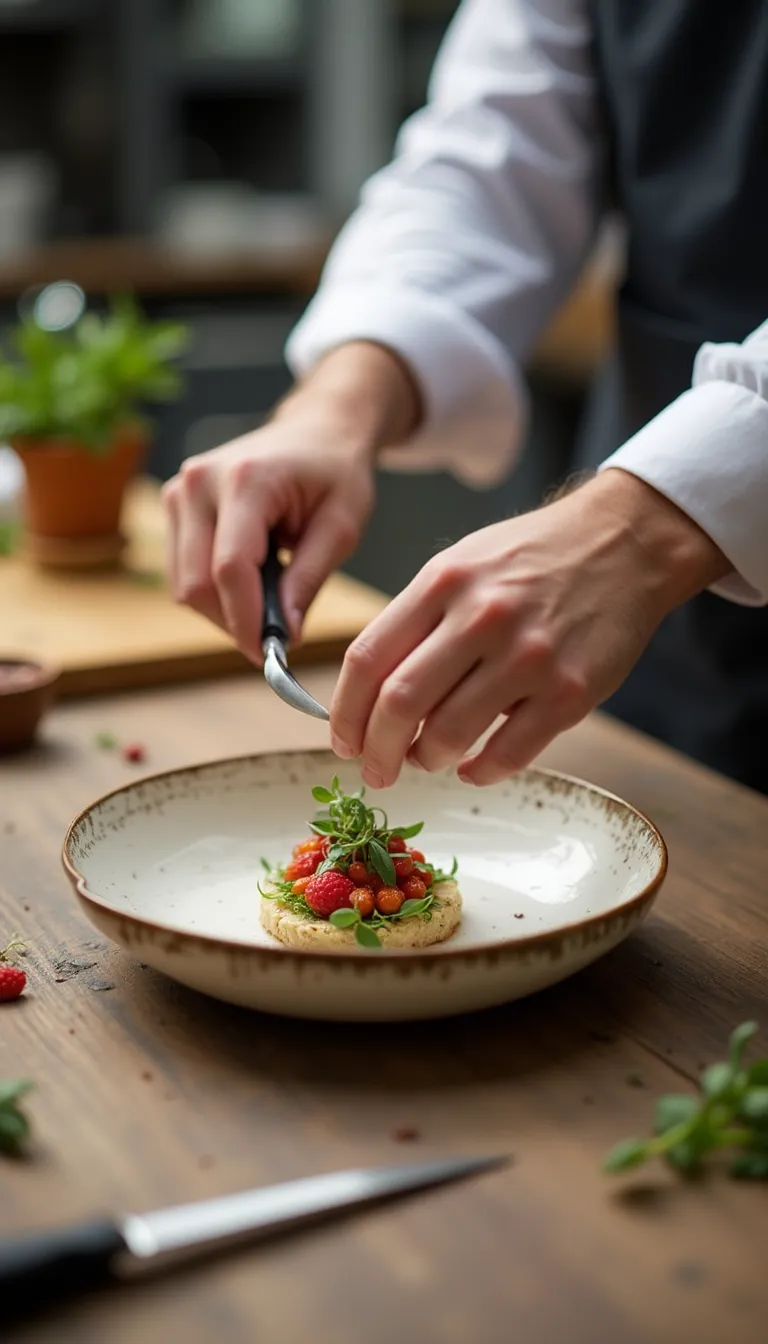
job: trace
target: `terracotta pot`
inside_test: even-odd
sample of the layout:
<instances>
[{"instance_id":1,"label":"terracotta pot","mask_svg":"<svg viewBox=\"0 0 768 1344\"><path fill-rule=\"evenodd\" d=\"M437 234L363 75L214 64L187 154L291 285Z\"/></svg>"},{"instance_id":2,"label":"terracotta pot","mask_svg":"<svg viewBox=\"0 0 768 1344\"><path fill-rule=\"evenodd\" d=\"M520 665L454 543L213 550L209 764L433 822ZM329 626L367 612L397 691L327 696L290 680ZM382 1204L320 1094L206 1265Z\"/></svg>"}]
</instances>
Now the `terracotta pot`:
<instances>
[{"instance_id":1,"label":"terracotta pot","mask_svg":"<svg viewBox=\"0 0 768 1344\"><path fill-rule=\"evenodd\" d=\"M107 452L95 455L73 442L21 439L12 444L22 462L26 475L25 519L27 551L33 558L52 565L87 566L112 562L118 557L124 544L120 529L120 518L126 486L138 468L146 448L146 437L135 427L128 427L119 433L113 447Z\"/></svg>"}]
</instances>

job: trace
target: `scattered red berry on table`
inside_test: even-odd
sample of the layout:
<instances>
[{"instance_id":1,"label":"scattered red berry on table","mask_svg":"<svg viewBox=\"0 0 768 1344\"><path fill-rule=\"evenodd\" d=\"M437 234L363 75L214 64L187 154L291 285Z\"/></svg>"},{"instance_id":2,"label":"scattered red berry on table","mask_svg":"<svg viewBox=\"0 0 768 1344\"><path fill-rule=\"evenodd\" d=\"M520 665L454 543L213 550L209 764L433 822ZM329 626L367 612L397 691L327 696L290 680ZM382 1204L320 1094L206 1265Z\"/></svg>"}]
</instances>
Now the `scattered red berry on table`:
<instances>
[{"instance_id":1,"label":"scattered red berry on table","mask_svg":"<svg viewBox=\"0 0 768 1344\"><path fill-rule=\"evenodd\" d=\"M393 857L393 861L396 877L398 883L412 874L414 866L413 858L408 854L402 856L398 855Z\"/></svg>"},{"instance_id":2,"label":"scattered red berry on table","mask_svg":"<svg viewBox=\"0 0 768 1344\"><path fill-rule=\"evenodd\" d=\"M293 859L285 868L285 880L292 881L306 877L311 877L316 871L322 859L322 854L318 850L302 854Z\"/></svg>"},{"instance_id":3,"label":"scattered red berry on table","mask_svg":"<svg viewBox=\"0 0 768 1344\"><path fill-rule=\"evenodd\" d=\"M351 904L358 912L362 920L368 918L374 913L375 905L375 899L374 894L370 887L366 886L356 887L351 896Z\"/></svg>"},{"instance_id":4,"label":"scattered red berry on table","mask_svg":"<svg viewBox=\"0 0 768 1344\"><path fill-rule=\"evenodd\" d=\"M390 854L399 853L405 853L407 849L406 841L401 836L391 836L387 843L387 848Z\"/></svg>"},{"instance_id":5,"label":"scattered red berry on table","mask_svg":"<svg viewBox=\"0 0 768 1344\"><path fill-rule=\"evenodd\" d=\"M310 908L320 917L327 918L336 910L351 907L350 897L355 888L354 882L337 869L329 869L324 873L314 876L307 886L303 896Z\"/></svg>"},{"instance_id":6,"label":"scattered red berry on table","mask_svg":"<svg viewBox=\"0 0 768 1344\"><path fill-rule=\"evenodd\" d=\"M134 743L125 746L122 751L123 759L130 763L142 763L146 758L146 751L142 744Z\"/></svg>"},{"instance_id":7,"label":"scattered red berry on table","mask_svg":"<svg viewBox=\"0 0 768 1344\"><path fill-rule=\"evenodd\" d=\"M423 899L426 895L427 888L421 878L414 874L406 878L400 885L400 889L406 899L419 900Z\"/></svg>"},{"instance_id":8,"label":"scattered red berry on table","mask_svg":"<svg viewBox=\"0 0 768 1344\"><path fill-rule=\"evenodd\" d=\"M14 939L5 949L0 950L0 1002L8 1002L17 999L25 989L27 981L26 973L19 968L10 964L7 960L8 955L15 948L20 948L24 945Z\"/></svg>"},{"instance_id":9,"label":"scattered red berry on table","mask_svg":"<svg viewBox=\"0 0 768 1344\"><path fill-rule=\"evenodd\" d=\"M361 886L366 885L368 878L368 870L364 862L354 861L349 866L348 875L352 881Z\"/></svg>"},{"instance_id":10,"label":"scattered red berry on table","mask_svg":"<svg viewBox=\"0 0 768 1344\"><path fill-rule=\"evenodd\" d=\"M15 1000L20 996L26 987L27 979L25 972L18 968L7 964L0 964L0 1002L7 1002Z\"/></svg>"},{"instance_id":11,"label":"scattered red berry on table","mask_svg":"<svg viewBox=\"0 0 768 1344\"><path fill-rule=\"evenodd\" d=\"M402 892L396 887L382 887L380 891L376 894L375 901L376 908L381 915L390 916L398 913L404 903L405 898Z\"/></svg>"}]
</instances>

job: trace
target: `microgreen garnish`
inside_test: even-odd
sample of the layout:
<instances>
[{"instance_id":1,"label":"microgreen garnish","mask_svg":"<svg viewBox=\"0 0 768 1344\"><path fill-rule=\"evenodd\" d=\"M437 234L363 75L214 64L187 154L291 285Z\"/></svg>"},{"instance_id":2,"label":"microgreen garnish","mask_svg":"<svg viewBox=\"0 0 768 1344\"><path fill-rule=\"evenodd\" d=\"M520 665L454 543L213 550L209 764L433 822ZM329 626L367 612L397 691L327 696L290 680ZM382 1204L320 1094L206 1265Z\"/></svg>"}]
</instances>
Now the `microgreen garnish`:
<instances>
[{"instance_id":1,"label":"microgreen garnish","mask_svg":"<svg viewBox=\"0 0 768 1344\"><path fill-rule=\"evenodd\" d=\"M388 852L387 843L390 838L412 839L422 831L424 823L418 822L406 827L390 827L386 813L381 808L368 808L364 802L365 788L354 794L343 794L339 779L335 775L330 789L320 786L313 787L312 794L316 801L325 805L325 810L317 814L309 826L316 834L332 837L333 843L327 856L318 868L319 874L335 866L345 871L352 857L361 858L388 886L396 883L395 856ZM432 873L434 882L450 880L455 876L458 864L455 858L450 873L445 873L426 862L418 864Z\"/></svg>"},{"instance_id":2,"label":"microgreen garnish","mask_svg":"<svg viewBox=\"0 0 768 1344\"><path fill-rule=\"evenodd\" d=\"M335 869L346 874L352 862L362 863L387 886L396 886L398 876L395 864L399 857L408 857L406 850L389 853L389 842L394 836L404 842L417 836L423 828L423 821L401 827L390 827L386 813L379 807L369 808L364 801L364 788L353 794L343 793L338 777L334 777L331 787L317 786L312 790L313 798L324 807L309 824L312 831L330 841L328 852L316 869L316 876ZM377 931L399 920L417 918L429 922L440 903L434 889L455 876L458 862L454 859L450 872L445 872L419 859L413 870L414 877L426 873L433 879L422 899L406 899L398 912L386 915L376 910L364 919L357 909L341 908L330 915L329 922L336 928L354 930L357 942L363 947L376 948L382 946ZM296 915L312 921L318 918L302 894L296 893L292 880L285 881L285 868L273 869L266 859L260 861L270 876L270 890L258 889L265 898L277 901Z\"/></svg>"},{"instance_id":3,"label":"microgreen garnish","mask_svg":"<svg viewBox=\"0 0 768 1344\"><path fill-rule=\"evenodd\" d=\"M648 1140L628 1139L616 1145L604 1160L604 1170L611 1173L626 1172L653 1158L660 1157L681 1173L692 1174L700 1170L705 1154L717 1150L733 1150L736 1154L729 1170L734 1178L768 1180L768 1058L758 1059L748 1066L743 1065L744 1050L759 1028L754 1022L744 1022L731 1034L728 1060L711 1065L701 1074L699 1095L669 1094L660 1097L656 1105L655 1136Z\"/></svg>"},{"instance_id":4,"label":"microgreen garnish","mask_svg":"<svg viewBox=\"0 0 768 1344\"><path fill-rule=\"evenodd\" d=\"M0 1080L0 1152L13 1153L17 1152L29 1134L30 1126L28 1119L19 1106L20 1099L32 1089L33 1084L26 1080Z\"/></svg>"}]
</instances>

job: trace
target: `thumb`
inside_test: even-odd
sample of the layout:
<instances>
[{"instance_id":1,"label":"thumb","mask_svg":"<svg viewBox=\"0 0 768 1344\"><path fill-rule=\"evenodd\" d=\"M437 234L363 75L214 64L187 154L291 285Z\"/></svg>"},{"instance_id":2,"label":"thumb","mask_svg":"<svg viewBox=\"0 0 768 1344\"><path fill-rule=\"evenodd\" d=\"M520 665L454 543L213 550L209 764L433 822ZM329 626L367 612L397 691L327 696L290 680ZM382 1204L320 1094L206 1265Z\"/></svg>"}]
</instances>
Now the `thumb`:
<instances>
[{"instance_id":1,"label":"thumb","mask_svg":"<svg viewBox=\"0 0 768 1344\"><path fill-rule=\"evenodd\" d=\"M361 530L350 507L334 500L327 501L314 513L294 551L292 559L283 577L282 592L283 605L293 641L299 638L306 612L327 578L352 552L357 544Z\"/></svg>"}]
</instances>

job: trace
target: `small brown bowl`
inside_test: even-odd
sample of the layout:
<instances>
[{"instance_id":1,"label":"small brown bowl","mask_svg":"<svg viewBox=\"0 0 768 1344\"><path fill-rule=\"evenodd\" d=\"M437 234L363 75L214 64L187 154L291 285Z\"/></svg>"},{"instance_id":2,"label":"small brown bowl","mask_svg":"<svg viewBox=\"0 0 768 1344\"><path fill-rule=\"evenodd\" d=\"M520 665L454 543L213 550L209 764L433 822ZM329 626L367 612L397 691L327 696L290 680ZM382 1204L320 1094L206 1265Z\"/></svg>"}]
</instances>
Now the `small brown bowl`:
<instances>
[{"instance_id":1,"label":"small brown bowl","mask_svg":"<svg viewBox=\"0 0 768 1344\"><path fill-rule=\"evenodd\" d=\"M41 719L53 701L60 674L56 668L44 665L28 659L4 657L0 653L0 755L23 749L34 741Z\"/></svg>"}]
</instances>

